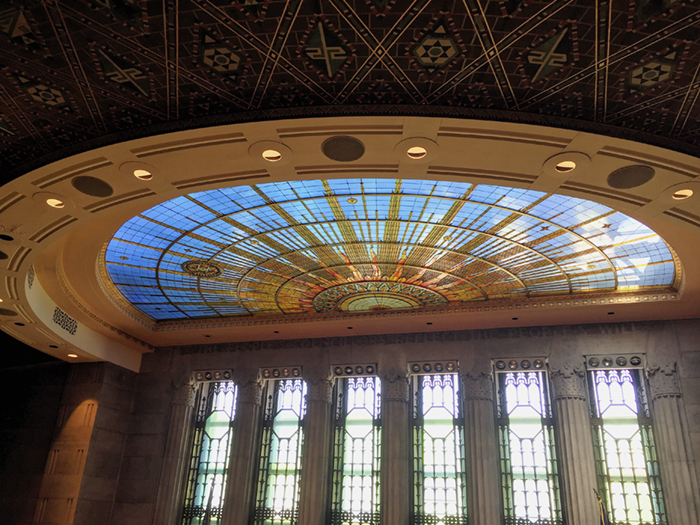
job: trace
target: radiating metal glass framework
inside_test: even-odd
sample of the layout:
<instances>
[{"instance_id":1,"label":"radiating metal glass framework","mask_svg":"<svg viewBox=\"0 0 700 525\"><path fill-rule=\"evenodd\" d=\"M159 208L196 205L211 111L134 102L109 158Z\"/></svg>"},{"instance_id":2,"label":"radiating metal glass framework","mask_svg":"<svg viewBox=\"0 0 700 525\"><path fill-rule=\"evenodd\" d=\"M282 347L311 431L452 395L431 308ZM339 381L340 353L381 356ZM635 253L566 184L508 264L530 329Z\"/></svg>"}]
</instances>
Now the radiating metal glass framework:
<instances>
[{"instance_id":1,"label":"radiating metal glass framework","mask_svg":"<svg viewBox=\"0 0 700 525\"><path fill-rule=\"evenodd\" d=\"M665 525L667 521L652 427L642 368L623 369L589 370L589 384L592 412L598 483L600 495L612 525Z\"/></svg>"},{"instance_id":2,"label":"radiating metal glass framework","mask_svg":"<svg viewBox=\"0 0 700 525\"><path fill-rule=\"evenodd\" d=\"M380 457L381 409L381 385L378 377L350 377L337 379L335 390L335 412L331 521L332 525L367 524L379 524Z\"/></svg>"},{"instance_id":3,"label":"radiating metal glass framework","mask_svg":"<svg viewBox=\"0 0 700 525\"><path fill-rule=\"evenodd\" d=\"M520 371L516 372L498 372L498 425L500 458L505 520L506 525L560 525L562 521L558 467L556 457L553 421L546 373L542 371Z\"/></svg>"},{"instance_id":4,"label":"radiating metal glass framework","mask_svg":"<svg viewBox=\"0 0 700 525\"><path fill-rule=\"evenodd\" d=\"M428 524L435 525L467 525L466 492L466 480L464 458L464 424L459 391L459 379L457 374L412 375L413 397L412 423L413 443L413 506L411 518L412 525Z\"/></svg>"},{"instance_id":5,"label":"radiating metal glass framework","mask_svg":"<svg viewBox=\"0 0 700 525\"><path fill-rule=\"evenodd\" d=\"M190 462L182 522L183 525L219 524L222 514L225 488L232 435L232 429L235 413L237 390L233 382L210 382L201 385L196 414L193 449Z\"/></svg>"},{"instance_id":6,"label":"radiating metal glass framework","mask_svg":"<svg viewBox=\"0 0 700 525\"><path fill-rule=\"evenodd\" d=\"M280 182L208 190L174 198L144 211L123 224L108 244L103 259L117 300L127 302L154 320L344 311L417 308L454 303L552 295L672 290L681 272L669 248L655 232L634 219L595 202L532 190L448 181L355 178Z\"/></svg>"},{"instance_id":7,"label":"radiating metal glass framework","mask_svg":"<svg viewBox=\"0 0 700 525\"><path fill-rule=\"evenodd\" d=\"M271 380L267 382L266 405L263 417L260 462L254 516L254 525L295 524L298 518L299 491L301 472L301 454L303 443L303 423L306 407L306 383L300 379Z\"/></svg>"}]
</instances>

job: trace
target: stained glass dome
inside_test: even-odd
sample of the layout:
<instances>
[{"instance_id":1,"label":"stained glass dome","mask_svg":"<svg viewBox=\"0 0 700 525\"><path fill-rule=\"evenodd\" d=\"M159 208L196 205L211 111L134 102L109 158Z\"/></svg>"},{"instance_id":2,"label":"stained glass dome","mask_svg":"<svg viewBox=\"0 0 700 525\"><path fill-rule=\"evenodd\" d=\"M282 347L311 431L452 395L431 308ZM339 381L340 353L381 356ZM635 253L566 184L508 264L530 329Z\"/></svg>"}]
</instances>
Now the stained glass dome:
<instances>
[{"instance_id":1,"label":"stained glass dome","mask_svg":"<svg viewBox=\"0 0 700 525\"><path fill-rule=\"evenodd\" d=\"M103 262L114 285L127 301L154 320L340 311L418 308L498 299L616 293L670 288L678 271L669 247L655 232L629 216L592 201L529 190L488 185L443 181L384 179L344 179L270 183L198 192L163 202L130 219L119 228L107 246Z\"/></svg>"}]
</instances>

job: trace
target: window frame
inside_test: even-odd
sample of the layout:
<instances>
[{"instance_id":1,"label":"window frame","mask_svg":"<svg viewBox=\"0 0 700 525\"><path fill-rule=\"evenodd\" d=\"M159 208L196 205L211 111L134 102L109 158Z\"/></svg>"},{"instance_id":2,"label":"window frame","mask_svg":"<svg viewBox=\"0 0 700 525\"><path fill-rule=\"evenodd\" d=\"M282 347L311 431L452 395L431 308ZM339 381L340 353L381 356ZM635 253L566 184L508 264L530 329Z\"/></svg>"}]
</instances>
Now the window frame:
<instances>
[{"instance_id":1,"label":"window frame","mask_svg":"<svg viewBox=\"0 0 700 525\"><path fill-rule=\"evenodd\" d=\"M209 522L220 523L223 515L230 458L232 450L234 427L238 398L238 386L231 379L231 371L218 372L200 372L196 373L197 385L195 408L193 415L192 435L189 445L190 453L188 459L179 524L184 525L202 525L209 515ZM207 468L202 473L204 446L209 421L214 412L220 411L213 409L214 403L221 391L216 391L224 384L224 395L231 393L233 398L230 405L223 407L231 410L226 433L227 443L223 452L223 461L215 461L223 466L220 473L216 466L212 474ZM209 486L207 481L202 488L199 480L202 475L206 477L213 474L222 478L218 488L218 506L212 507L215 491L210 489L208 497L200 498L200 491L206 491ZM217 457L222 451L217 448ZM200 505L195 504L200 499ZM215 439L220 441L223 437Z\"/></svg>"},{"instance_id":2,"label":"window frame","mask_svg":"<svg viewBox=\"0 0 700 525\"><path fill-rule=\"evenodd\" d=\"M496 396L496 422L498 438L499 472L503 490L503 501L504 523L508 525L535 523L539 525L561 525L564 521L562 497L562 482L559 464L559 450L551 387L547 359L543 357L519 359L493 359ZM517 374L538 374L541 416L540 423L544 442L545 464L533 468L545 470L543 480L547 483L549 518L538 517L534 519L527 516L516 516L516 510L514 481L518 479L513 470L512 463L513 459L511 447L512 443L510 417L505 413L507 402L505 389L509 374L514 374L514 381L518 380ZM533 491L523 490L526 495ZM537 473L535 469L535 481L537 481ZM524 472L521 479L526 479ZM526 502L526 509L530 506Z\"/></svg>"},{"instance_id":3,"label":"window frame","mask_svg":"<svg viewBox=\"0 0 700 525\"><path fill-rule=\"evenodd\" d=\"M304 426L306 411L306 402L307 386L301 375L300 368L294 368L292 375L289 368L281 370L277 369L272 370L266 369L261 372L264 380L263 403L257 453L257 464L253 496L254 497L250 520L251 525L294 525L298 522L300 498L302 461L304 449ZM299 411L296 426L295 466L293 474L294 478L293 497L293 508L289 509L285 508L278 511L267 505L270 498L270 490L276 491L278 484L270 484L270 477L277 475L270 473L273 454L272 448L277 417L282 410L288 410L288 408L279 409L279 394L285 383L290 384L293 398L295 390L299 390L301 396L298 407Z\"/></svg>"},{"instance_id":4,"label":"window frame","mask_svg":"<svg viewBox=\"0 0 700 525\"><path fill-rule=\"evenodd\" d=\"M645 356L641 354L618 354L611 356L586 356L586 378L588 391L597 483L597 492L600 498L602 507L612 525L620 524L643 525L668 525L668 516L661 478L659 460L653 426L653 414L649 395L650 391L645 365ZM630 381L625 380L624 373L620 375L620 384L630 382L632 386L636 405L636 421L642 449L646 474L646 482L649 492L648 497L653 515L653 521L646 520L640 515L639 520L629 520L630 509L625 507L626 514L624 521L615 521L615 514L619 512L620 506L612 508L611 497L613 480L608 466L605 433L605 421L600 412L596 373L615 371L629 372ZM633 473L633 484L638 484L637 476ZM624 474L620 474L621 483L626 483ZM638 469L633 466L632 471ZM626 504L627 499L623 496Z\"/></svg>"},{"instance_id":5,"label":"window frame","mask_svg":"<svg viewBox=\"0 0 700 525\"><path fill-rule=\"evenodd\" d=\"M411 446L412 452L410 525L468 525L468 518L466 440L463 396L458 365L456 360L409 363L410 390L411 394L410 417ZM452 430L454 434L455 474L448 477L455 480L455 486L442 492L454 491L457 514L425 513L425 482L426 476L424 452L426 435L423 399L424 377L443 378L451 375L454 404L452 418ZM446 468L442 479L448 480ZM444 505L449 504L445 500ZM436 474L435 479L439 479Z\"/></svg>"},{"instance_id":6,"label":"window frame","mask_svg":"<svg viewBox=\"0 0 700 525\"><path fill-rule=\"evenodd\" d=\"M358 365L354 366L334 366L333 405L333 449L332 460L330 509L330 524L335 525L380 525L381 437L382 430L381 407L381 380L376 373L376 365ZM362 477L370 477L371 489L369 510L356 513L345 508L345 500L347 460L347 422L349 397L348 393L351 382L366 381L371 379L374 384L374 393L371 436L373 449L371 474L367 476L363 473ZM349 438L354 440L361 438Z\"/></svg>"}]
</instances>

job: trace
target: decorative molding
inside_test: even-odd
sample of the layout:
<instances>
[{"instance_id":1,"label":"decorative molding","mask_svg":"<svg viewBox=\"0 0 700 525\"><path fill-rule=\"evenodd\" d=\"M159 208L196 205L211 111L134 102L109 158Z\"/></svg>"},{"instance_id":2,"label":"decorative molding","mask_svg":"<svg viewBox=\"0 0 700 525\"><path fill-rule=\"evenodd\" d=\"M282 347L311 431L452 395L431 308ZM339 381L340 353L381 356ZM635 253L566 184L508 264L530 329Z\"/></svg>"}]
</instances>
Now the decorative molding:
<instances>
[{"instance_id":1,"label":"decorative molding","mask_svg":"<svg viewBox=\"0 0 700 525\"><path fill-rule=\"evenodd\" d=\"M115 327L103 320L91 311L78 300L66 280L63 268L62 257L60 256L56 258L56 273L57 279L62 290L74 306L91 319L106 328L120 336L128 340L136 343L152 351L155 350L155 347ZM37 275L34 279L38 280Z\"/></svg>"},{"instance_id":2,"label":"decorative molding","mask_svg":"<svg viewBox=\"0 0 700 525\"><path fill-rule=\"evenodd\" d=\"M651 398L654 400L661 398L674 397L680 398L682 395L681 387L677 371L677 363L669 361L659 365L650 366L647 371L647 375L649 382Z\"/></svg>"},{"instance_id":3,"label":"decorative molding","mask_svg":"<svg viewBox=\"0 0 700 525\"><path fill-rule=\"evenodd\" d=\"M697 156L697 147L693 144L635 129L627 129L602 123L561 116L553 116L531 112L520 112L502 109L490 109L473 107L393 104L323 105L310 104L303 107L273 108L207 115L188 119L173 120L113 133L92 139L82 140L63 148L55 150L17 166L7 166L6 178L14 178L59 160L81 153L114 144L173 132L225 125L262 121L319 117L366 116L414 116L444 118L468 119L550 126L555 125L560 128L609 136L643 143L664 148L693 156Z\"/></svg>"},{"instance_id":4,"label":"decorative molding","mask_svg":"<svg viewBox=\"0 0 700 525\"><path fill-rule=\"evenodd\" d=\"M102 246L95 262L95 273L99 287L102 292L108 299L112 305L124 315L150 330L154 330L156 326L155 321L133 306L121 293L113 283L108 274L106 263L106 251L109 243L105 242Z\"/></svg>"},{"instance_id":5,"label":"decorative molding","mask_svg":"<svg viewBox=\"0 0 700 525\"><path fill-rule=\"evenodd\" d=\"M213 329L255 326L346 321L361 319L378 319L417 316L432 316L445 314L494 312L552 308L577 307L671 301L679 299L680 295L677 291L669 289L661 292L642 294L616 293L583 295L577 294L575 300L570 296L557 296L516 300L499 300L475 301L473 306L466 304L457 307L453 306L388 311L368 312L352 314L338 312L325 314L293 314L269 316L235 316L196 320L161 321L143 325L156 332L179 331L193 329ZM117 290L115 297L123 297Z\"/></svg>"},{"instance_id":6,"label":"decorative molding","mask_svg":"<svg viewBox=\"0 0 700 525\"><path fill-rule=\"evenodd\" d=\"M252 404L257 406L261 405L263 390L263 383L257 379L253 380L248 379L240 382L237 385L238 391L237 396L238 394L239 403L245 403Z\"/></svg>"},{"instance_id":7,"label":"decorative molding","mask_svg":"<svg viewBox=\"0 0 700 525\"><path fill-rule=\"evenodd\" d=\"M196 391L196 386L194 380L178 386L173 383L173 393L171 397L171 404L176 405L184 405L191 408L195 407Z\"/></svg>"},{"instance_id":8,"label":"decorative molding","mask_svg":"<svg viewBox=\"0 0 700 525\"><path fill-rule=\"evenodd\" d=\"M493 376L488 373L480 372L482 373L475 374L469 373L462 375L463 397L466 400L483 400L493 402L494 398L494 391Z\"/></svg>"},{"instance_id":9,"label":"decorative molding","mask_svg":"<svg viewBox=\"0 0 700 525\"><path fill-rule=\"evenodd\" d=\"M569 364L565 364L560 369L552 369L550 373L550 377L552 384L553 397L555 400L568 399L587 401L587 391L585 379L585 369L580 366L573 366Z\"/></svg>"},{"instance_id":10,"label":"decorative molding","mask_svg":"<svg viewBox=\"0 0 700 525\"><path fill-rule=\"evenodd\" d=\"M398 401L407 403L409 400L409 382L407 376L397 375L388 375L382 376L382 401Z\"/></svg>"},{"instance_id":11,"label":"decorative molding","mask_svg":"<svg viewBox=\"0 0 700 525\"><path fill-rule=\"evenodd\" d=\"M655 321L651 322L631 322L611 324L594 324L523 327L517 328L496 328L492 329L373 335L258 341L175 346L181 355L260 351L265 350L284 350L318 348L339 348L356 346L374 346L401 345L421 343L466 342L464 341L531 339L558 337L606 336L610 337L637 332L642 333L663 333L667 326L667 321Z\"/></svg>"},{"instance_id":12,"label":"decorative molding","mask_svg":"<svg viewBox=\"0 0 700 525\"><path fill-rule=\"evenodd\" d=\"M305 377L307 385L307 393L306 395L307 403L311 401L319 401L330 404L332 400L333 383L329 376L317 376Z\"/></svg>"}]
</instances>

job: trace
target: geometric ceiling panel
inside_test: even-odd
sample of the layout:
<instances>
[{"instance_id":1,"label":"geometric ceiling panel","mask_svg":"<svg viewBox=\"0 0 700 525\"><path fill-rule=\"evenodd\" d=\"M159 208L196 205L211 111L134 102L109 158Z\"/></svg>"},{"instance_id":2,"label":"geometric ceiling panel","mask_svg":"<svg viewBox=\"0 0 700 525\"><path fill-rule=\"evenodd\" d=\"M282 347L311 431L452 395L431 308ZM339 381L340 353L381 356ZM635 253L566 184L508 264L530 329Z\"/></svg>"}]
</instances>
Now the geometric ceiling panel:
<instances>
[{"instance_id":1,"label":"geometric ceiling panel","mask_svg":"<svg viewBox=\"0 0 700 525\"><path fill-rule=\"evenodd\" d=\"M489 185L439 181L387 179L345 179L270 183L198 192L161 203L123 223L110 241L103 261L117 293L154 320L340 311L361 311L415 308L499 299L670 289L679 270L666 243L654 231L632 218L595 202L560 195Z\"/></svg>"}]
</instances>

